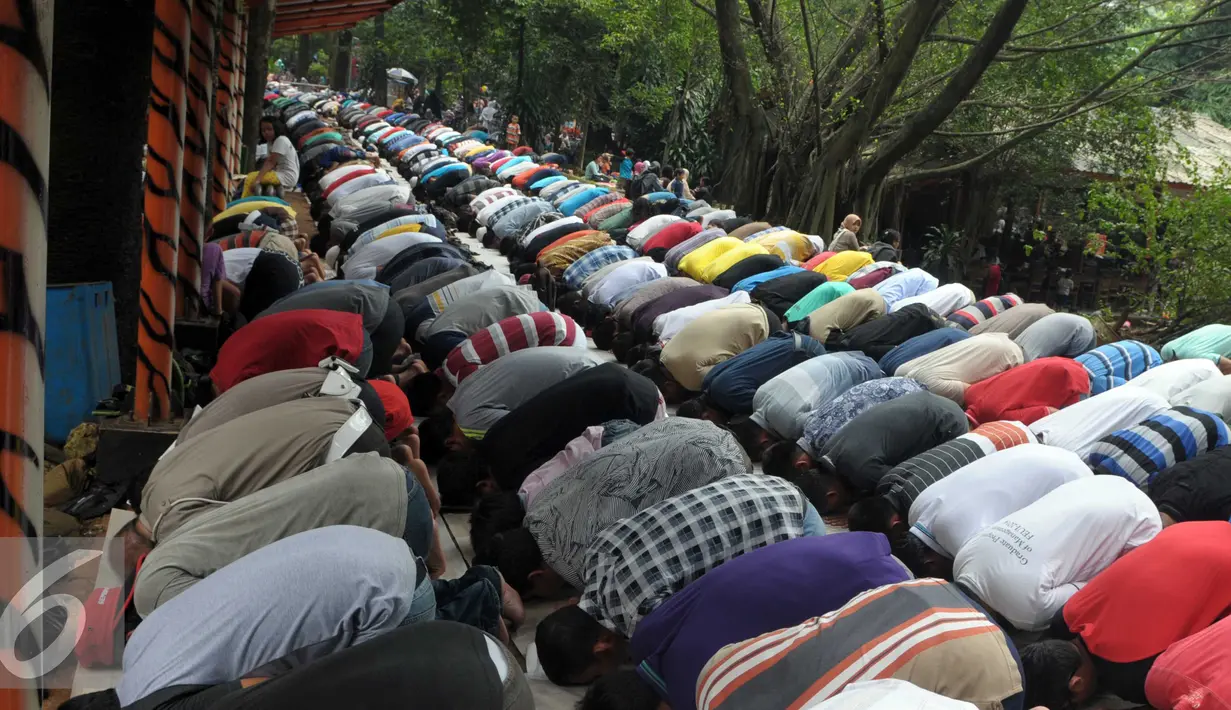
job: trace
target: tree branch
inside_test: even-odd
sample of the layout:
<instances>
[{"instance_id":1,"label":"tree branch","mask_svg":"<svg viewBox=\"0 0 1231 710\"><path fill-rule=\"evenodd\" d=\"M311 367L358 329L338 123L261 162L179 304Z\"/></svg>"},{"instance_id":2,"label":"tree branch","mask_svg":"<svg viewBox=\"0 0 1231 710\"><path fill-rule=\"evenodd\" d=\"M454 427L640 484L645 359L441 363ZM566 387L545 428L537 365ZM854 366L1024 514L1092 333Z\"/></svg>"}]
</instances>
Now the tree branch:
<instances>
[{"instance_id":1,"label":"tree branch","mask_svg":"<svg viewBox=\"0 0 1231 710\"><path fill-rule=\"evenodd\" d=\"M936 168L920 170L895 178L895 182L950 175L979 165L1007 150L1082 112L1084 107L1100 98L1105 92L1143 63L1151 55L1164 48L1195 21L1229 0L1211 0L1194 13L1190 22L1168 32L1138 54L1113 75L1098 86L1077 99L1064 111L1050 119L1039 123L975 157L947 166Z\"/></svg>"},{"instance_id":2,"label":"tree branch","mask_svg":"<svg viewBox=\"0 0 1231 710\"><path fill-rule=\"evenodd\" d=\"M718 19L714 9L707 6L698 0L690 0L691 4L703 11L713 19ZM743 24L750 27L755 26L751 18L743 16L739 16L738 20Z\"/></svg>"},{"instance_id":3,"label":"tree branch","mask_svg":"<svg viewBox=\"0 0 1231 710\"><path fill-rule=\"evenodd\" d=\"M942 124L979 82L987 68L1011 35L1028 4L1028 0L1005 0L990 23L979 41L943 89L926 107L915 113L895 135L881 146L865 168L866 184L881 182L895 163L915 148L932 132Z\"/></svg>"},{"instance_id":4,"label":"tree branch","mask_svg":"<svg viewBox=\"0 0 1231 710\"><path fill-rule=\"evenodd\" d=\"M1223 17L1214 17L1201 20L1175 24L1081 42L1063 45L1041 46L1022 46L1005 44L1003 51L1024 54L1057 53L1105 45L1145 36L1177 30L1181 31L1200 26L1219 23L1231 23L1231 18ZM955 35L932 34L930 40L975 45L979 40ZM1220 0L1214 7L1222 5L1231 0Z\"/></svg>"}]
</instances>

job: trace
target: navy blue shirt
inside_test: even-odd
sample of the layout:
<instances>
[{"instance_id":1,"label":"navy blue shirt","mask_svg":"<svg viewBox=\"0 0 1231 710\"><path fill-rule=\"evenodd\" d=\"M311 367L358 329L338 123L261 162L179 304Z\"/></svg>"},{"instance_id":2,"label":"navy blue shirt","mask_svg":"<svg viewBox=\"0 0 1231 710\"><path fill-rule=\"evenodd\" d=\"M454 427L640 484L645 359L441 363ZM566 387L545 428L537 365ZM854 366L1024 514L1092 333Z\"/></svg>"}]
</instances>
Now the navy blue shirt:
<instances>
[{"instance_id":1,"label":"navy blue shirt","mask_svg":"<svg viewBox=\"0 0 1231 710\"><path fill-rule=\"evenodd\" d=\"M969 333L958 328L948 327L943 327L908 339L895 347L882 357L878 364L887 376L893 376L895 371L902 365L909 361L938 350L946 346L971 337Z\"/></svg>"},{"instance_id":2,"label":"navy blue shirt","mask_svg":"<svg viewBox=\"0 0 1231 710\"><path fill-rule=\"evenodd\" d=\"M827 353L822 344L807 335L778 331L762 342L713 367L703 380L702 389L711 403L731 415L750 414L753 410L753 401L756 391L765 383L790 368L812 358Z\"/></svg>"}]
</instances>

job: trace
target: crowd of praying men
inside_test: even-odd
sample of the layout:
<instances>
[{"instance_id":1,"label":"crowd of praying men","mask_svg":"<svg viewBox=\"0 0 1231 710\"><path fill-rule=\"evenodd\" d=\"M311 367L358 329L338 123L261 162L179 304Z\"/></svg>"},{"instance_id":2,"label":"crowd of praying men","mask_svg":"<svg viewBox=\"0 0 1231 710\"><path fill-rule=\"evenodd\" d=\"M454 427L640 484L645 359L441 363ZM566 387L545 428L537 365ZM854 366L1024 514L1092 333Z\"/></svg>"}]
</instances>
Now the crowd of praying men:
<instances>
[{"instance_id":1,"label":"crowd of praying men","mask_svg":"<svg viewBox=\"0 0 1231 710\"><path fill-rule=\"evenodd\" d=\"M415 707L519 710L536 706L512 632L525 622L525 602L548 599L557 606L534 629L533 666L556 685L585 685L582 710L772 710L780 708L1078 708L1102 693L1158 708L1226 707L1231 687L1231 547L1231 325L1208 324L1157 349L1135 340L1100 343L1089 320L1006 294L977 300L969 288L902 265L891 240L860 247L857 218L827 240L660 191L635 198L571 176L565 156L495 148L486 137L333 93L269 92L266 111L293 140L318 231L310 251L280 257L279 269L313 257L321 278L270 277L253 268L241 284L244 307L210 374L216 399L189 420L142 487L138 517L121 531L139 624L128 639L116 698L121 708ZM276 196L239 199L214 221L212 236L225 252L277 231L259 216L295 212ZM473 558L464 571L448 568L441 542L441 509L469 511ZM509 258L510 274L490 268L455 236L462 231Z\"/></svg>"}]
</instances>

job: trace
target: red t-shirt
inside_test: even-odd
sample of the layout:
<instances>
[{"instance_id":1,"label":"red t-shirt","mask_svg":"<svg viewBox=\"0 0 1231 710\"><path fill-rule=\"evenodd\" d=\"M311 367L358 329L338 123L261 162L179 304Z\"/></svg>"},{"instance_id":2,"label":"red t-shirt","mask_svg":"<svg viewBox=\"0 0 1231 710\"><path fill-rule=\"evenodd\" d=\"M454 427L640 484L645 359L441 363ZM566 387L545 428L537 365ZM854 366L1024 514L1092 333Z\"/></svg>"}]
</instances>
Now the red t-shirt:
<instances>
[{"instance_id":1,"label":"red t-shirt","mask_svg":"<svg viewBox=\"0 0 1231 710\"><path fill-rule=\"evenodd\" d=\"M1133 663L1161 653L1175 643L1205 629L1231 612L1231 524L1223 521L1179 523L1168 527L1152 540L1128 553L1097 575L1065 604L1062 615L1070 631L1080 636L1091 653L1107 661L1118 663Z\"/></svg>"},{"instance_id":2,"label":"red t-shirt","mask_svg":"<svg viewBox=\"0 0 1231 710\"><path fill-rule=\"evenodd\" d=\"M1147 699L1152 707L1179 710L1228 710L1231 706L1231 618L1227 618L1196 634L1174 644L1154 662L1147 676L1145 687Z\"/></svg>"},{"instance_id":3,"label":"red t-shirt","mask_svg":"<svg viewBox=\"0 0 1231 710\"><path fill-rule=\"evenodd\" d=\"M327 357L334 356L352 363L356 362L363 351L365 334L362 315L326 310L310 309L282 312L261 318L242 327L229 337L221 348L216 365L211 371L211 378L220 394L241 382L269 372L316 366Z\"/></svg>"},{"instance_id":4,"label":"red t-shirt","mask_svg":"<svg viewBox=\"0 0 1231 710\"><path fill-rule=\"evenodd\" d=\"M641 252L646 253L653 249L660 248L670 249L684 242L702 231L702 227L699 223L688 221L672 222L661 229L642 245Z\"/></svg>"},{"instance_id":5,"label":"red t-shirt","mask_svg":"<svg viewBox=\"0 0 1231 710\"><path fill-rule=\"evenodd\" d=\"M1090 377L1084 366L1072 359L1060 357L1046 357L1019 366L972 385L965 394L967 413L975 422L1011 420L1029 424L1059 409L1075 403L1091 392Z\"/></svg>"},{"instance_id":6,"label":"red t-shirt","mask_svg":"<svg viewBox=\"0 0 1231 710\"><path fill-rule=\"evenodd\" d=\"M834 256L838 252L830 251L824 251L814 256L803 264L803 268L810 271L814 270L818 266L830 257Z\"/></svg>"}]
</instances>

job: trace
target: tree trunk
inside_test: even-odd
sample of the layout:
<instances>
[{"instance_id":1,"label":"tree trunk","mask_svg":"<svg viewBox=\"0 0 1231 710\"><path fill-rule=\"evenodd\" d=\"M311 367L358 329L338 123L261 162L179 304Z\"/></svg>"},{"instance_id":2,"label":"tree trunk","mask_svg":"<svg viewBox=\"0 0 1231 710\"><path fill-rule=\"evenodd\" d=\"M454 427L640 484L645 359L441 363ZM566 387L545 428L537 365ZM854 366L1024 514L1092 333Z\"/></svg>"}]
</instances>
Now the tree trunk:
<instances>
[{"instance_id":1,"label":"tree trunk","mask_svg":"<svg viewBox=\"0 0 1231 710\"><path fill-rule=\"evenodd\" d=\"M123 382L134 383L136 357L143 202L142 158L150 90L152 40L154 29L153 0L118 3L81 3L74 0L57 0L54 16L51 110L47 229L47 283L111 282L115 300L117 338ZM82 67L105 67L111 81L99 81L97 74ZM100 154L99 136L106 136L106 160L87 159ZM100 27L113 28L101 33Z\"/></svg>"},{"instance_id":2,"label":"tree trunk","mask_svg":"<svg viewBox=\"0 0 1231 710\"><path fill-rule=\"evenodd\" d=\"M388 105L388 79L386 73L387 65L384 48L385 30L385 16L381 14L374 17L374 34L376 46L373 55L373 102L378 105Z\"/></svg>"},{"instance_id":3,"label":"tree trunk","mask_svg":"<svg viewBox=\"0 0 1231 710\"><path fill-rule=\"evenodd\" d=\"M245 167L249 170L253 169L256 146L259 140L259 123L262 113L273 24L275 0L254 0L247 4L248 12L247 66L245 84L243 117L243 143Z\"/></svg>"},{"instance_id":4,"label":"tree trunk","mask_svg":"<svg viewBox=\"0 0 1231 710\"><path fill-rule=\"evenodd\" d=\"M716 189L719 199L733 203L738 211L748 214L759 214L764 204L763 160L768 133L767 123L763 110L754 102L752 82L742 35L738 0L717 0L715 8L720 52L723 66L727 113L718 140L725 164L724 171Z\"/></svg>"},{"instance_id":5,"label":"tree trunk","mask_svg":"<svg viewBox=\"0 0 1231 710\"><path fill-rule=\"evenodd\" d=\"M513 107L519 112L524 112L523 95L523 88L525 69L525 37L526 21L524 15L520 21L518 27L518 43L517 68L515 98Z\"/></svg>"},{"instance_id":6,"label":"tree trunk","mask_svg":"<svg viewBox=\"0 0 1231 710\"><path fill-rule=\"evenodd\" d=\"M311 35L307 34L301 34L298 38L297 56L296 60L295 75L295 79L311 79L308 75L308 69L312 62Z\"/></svg>"}]
</instances>

